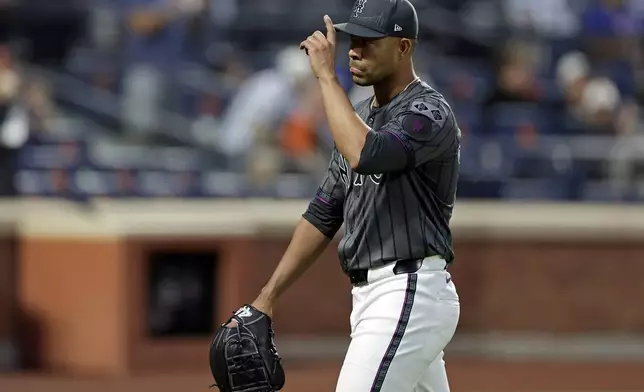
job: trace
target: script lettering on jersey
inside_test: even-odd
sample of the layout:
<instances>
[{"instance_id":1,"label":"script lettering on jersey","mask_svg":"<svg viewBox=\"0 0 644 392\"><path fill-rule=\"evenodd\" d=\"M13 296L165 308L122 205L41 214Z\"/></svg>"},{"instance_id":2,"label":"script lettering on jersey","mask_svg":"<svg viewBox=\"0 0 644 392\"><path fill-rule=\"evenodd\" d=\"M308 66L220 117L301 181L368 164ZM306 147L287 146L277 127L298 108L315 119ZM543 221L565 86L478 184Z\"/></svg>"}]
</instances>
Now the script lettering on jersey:
<instances>
[{"instance_id":1,"label":"script lettering on jersey","mask_svg":"<svg viewBox=\"0 0 644 392\"><path fill-rule=\"evenodd\" d=\"M354 174L354 180L353 185L356 186L363 186L366 177L370 179L375 185L379 185L381 182L383 174L379 174L363 175L361 174Z\"/></svg>"},{"instance_id":2,"label":"script lettering on jersey","mask_svg":"<svg viewBox=\"0 0 644 392\"><path fill-rule=\"evenodd\" d=\"M346 188L348 189L349 185L349 175L348 164L346 160L342 156L339 160L338 165L342 182L344 183Z\"/></svg>"},{"instance_id":3,"label":"script lettering on jersey","mask_svg":"<svg viewBox=\"0 0 644 392\"><path fill-rule=\"evenodd\" d=\"M362 174L353 173L353 186L364 186L365 177L368 177L374 184L379 185L381 182L383 175L381 174L362 175ZM339 168L340 176L342 181L348 189L349 185L349 166L345 158L339 159Z\"/></svg>"}]
</instances>

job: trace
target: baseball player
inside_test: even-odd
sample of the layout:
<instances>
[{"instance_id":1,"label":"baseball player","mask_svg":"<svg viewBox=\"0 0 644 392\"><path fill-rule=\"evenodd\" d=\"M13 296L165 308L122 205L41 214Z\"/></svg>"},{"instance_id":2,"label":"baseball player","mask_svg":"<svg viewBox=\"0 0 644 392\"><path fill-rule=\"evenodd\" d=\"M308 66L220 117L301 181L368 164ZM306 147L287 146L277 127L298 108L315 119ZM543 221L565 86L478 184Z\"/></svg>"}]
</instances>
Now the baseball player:
<instances>
[{"instance_id":1,"label":"baseball player","mask_svg":"<svg viewBox=\"0 0 644 392\"><path fill-rule=\"evenodd\" d=\"M418 32L418 18L413 6L408 0L357 0L347 23L334 25L328 16L324 17L326 33L317 31L299 45L307 52L312 70L318 80L328 121L335 144L326 177L297 225L290 243L273 275L252 305L271 316L274 302L317 258L344 223L346 229L338 250L342 268L352 284L351 342L339 376L336 392L449 392L443 350L455 333L460 313L459 298L447 268L454 258L449 224L455 199L459 167L460 131L452 111L443 96L416 76L412 59ZM354 84L373 87L374 96L353 106L338 81L335 71L336 29L350 36L349 64Z\"/></svg>"}]
</instances>

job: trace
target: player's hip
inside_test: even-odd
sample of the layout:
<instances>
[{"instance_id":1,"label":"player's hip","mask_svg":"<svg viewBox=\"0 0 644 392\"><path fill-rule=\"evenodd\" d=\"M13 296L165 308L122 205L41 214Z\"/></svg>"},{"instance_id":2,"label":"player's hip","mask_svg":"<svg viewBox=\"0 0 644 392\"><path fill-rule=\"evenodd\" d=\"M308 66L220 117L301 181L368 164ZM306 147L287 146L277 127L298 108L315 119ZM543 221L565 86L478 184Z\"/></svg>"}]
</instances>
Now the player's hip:
<instances>
[{"instance_id":1,"label":"player's hip","mask_svg":"<svg viewBox=\"0 0 644 392\"><path fill-rule=\"evenodd\" d=\"M428 323L441 317L446 320L453 316L457 320L460 313L460 302L458 294L450 273L446 269L446 262L439 255L423 259L421 264L416 271L405 273L397 273L396 264L388 264L382 267L369 270L367 283L362 285L354 286L352 290L353 304L351 320L356 323L361 319L373 317L382 319L391 316L392 322L396 321L404 305L422 316L419 323Z\"/></svg>"},{"instance_id":2,"label":"player's hip","mask_svg":"<svg viewBox=\"0 0 644 392\"><path fill-rule=\"evenodd\" d=\"M363 268L351 269L346 272L353 286L357 287L372 286L380 282L397 277L404 280L408 274L412 274L429 275L433 276L440 275L449 276L447 270L449 263L441 255L434 255L421 258L412 258L387 261L374 261L371 268Z\"/></svg>"},{"instance_id":3,"label":"player's hip","mask_svg":"<svg viewBox=\"0 0 644 392\"><path fill-rule=\"evenodd\" d=\"M415 272L397 274L392 266L388 265L377 269L370 270L368 274L368 282L362 285L357 285L352 288L353 301L364 302L371 302L388 295L392 295L399 299L406 295L413 294L416 303L459 305L460 299L455 284L450 273L445 269L436 269L435 266L440 264L425 260L424 264Z\"/></svg>"},{"instance_id":4,"label":"player's hip","mask_svg":"<svg viewBox=\"0 0 644 392\"><path fill-rule=\"evenodd\" d=\"M344 239L339 243L338 254L343 271L348 276L353 286L361 286L373 280L369 277L377 271L386 271L385 275L393 271L399 274L412 273L421 270L444 270L453 260L453 253L449 244L445 244L434 241L431 243L418 240L410 244L404 243L395 243L390 239L386 241L377 243L362 241L358 243Z\"/></svg>"}]
</instances>

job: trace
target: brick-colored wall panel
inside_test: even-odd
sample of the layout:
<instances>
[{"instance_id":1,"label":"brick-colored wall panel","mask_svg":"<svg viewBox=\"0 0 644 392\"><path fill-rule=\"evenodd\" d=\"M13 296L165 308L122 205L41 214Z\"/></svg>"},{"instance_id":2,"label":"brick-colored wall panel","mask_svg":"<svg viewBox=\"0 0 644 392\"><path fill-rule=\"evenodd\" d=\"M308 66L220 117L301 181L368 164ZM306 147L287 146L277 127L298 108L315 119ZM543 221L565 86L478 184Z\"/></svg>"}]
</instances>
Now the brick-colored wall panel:
<instances>
[{"instance_id":1,"label":"brick-colored wall panel","mask_svg":"<svg viewBox=\"0 0 644 392\"><path fill-rule=\"evenodd\" d=\"M37 316L41 352L33 352L53 368L68 368L72 363L77 371L140 371L164 368L204 366L202 349L208 345L209 338L165 342L151 341L144 336L146 255L151 250L210 250L220 252L219 279L214 293L218 305L217 323L224 321L239 305L253 300L274 269L288 245L288 238L134 238L111 244L90 241L22 240L20 253L21 273L20 298L21 310ZM641 283L644 272L644 244L469 240L456 243L457 261L451 270L462 301L461 332L577 332L644 333L644 308L641 303L644 293ZM351 305L350 285L340 268L336 252L337 243L333 243L312 268L280 301L275 311L276 332L281 336L308 335L348 337ZM103 333L106 356L97 354L100 350L79 350L98 333ZM120 362L126 352L127 361ZM79 312L91 314L87 318Z\"/></svg>"},{"instance_id":2,"label":"brick-colored wall panel","mask_svg":"<svg viewBox=\"0 0 644 392\"><path fill-rule=\"evenodd\" d=\"M589 332L598 331L644 333L644 309L639 305L644 293L640 277L644 275L644 244L545 242L464 241L456 243L457 261L451 270L462 300L461 330L472 332L501 331L545 332ZM308 274L287 293L276 311L276 318L288 333L336 333L347 329L346 317L350 311L350 288L340 269L333 244ZM283 240L261 239L247 244L257 247L252 260L243 260L247 265L245 276L253 276L252 280L245 278L244 298L253 298L272 272L288 242ZM302 304L315 308L314 314L305 318L297 316L294 307L302 308Z\"/></svg>"},{"instance_id":3,"label":"brick-colored wall panel","mask_svg":"<svg viewBox=\"0 0 644 392\"><path fill-rule=\"evenodd\" d=\"M624 244L550 243L506 243L498 242L477 252L468 253L469 244L458 244L457 251L462 248L467 251L461 253L453 272L458 276L463 270L464 280L455 279L462 294L464 313L472 312L476 314L475 321L465 323L464 327L476 331L489 331L587 332L602 331L644 333L644 309L639 305L644 293L639 277L644 273L644 247ZM478 288L476 292L466 293L470 284ZM468 270L473 268L477 270L477 275Z\"/></svg>"},{"instance_id":4,"label":"brick-colored wall panel","mask_svg":"<svg viewBox=\"0 0 644 392\"><path fill-rule=\"evenodd\" d=\"M14 241L12 237L8 236L0 238L0 341L12 338L14 331L13 325L15 313L14 300L15 302L15 258Z\"/></svg>"},{"instance_id":5,"label":"brick-colored wall panel","mask_svg":"<svg viewBox=\"0 0 644 392\"><path fill-rule=\"evenodd\" d=\"M110 240L97 240L87 241L48 239L22 240L20 251L19 286L20 334L23 339L23 352L29 365L56 371L80 371L92 374L110 373L115 374L123 372L126 366L124 349L126 336L124 330L126 275L122 267L122 254L119 242Z\"/></svg>"}]
</instances>

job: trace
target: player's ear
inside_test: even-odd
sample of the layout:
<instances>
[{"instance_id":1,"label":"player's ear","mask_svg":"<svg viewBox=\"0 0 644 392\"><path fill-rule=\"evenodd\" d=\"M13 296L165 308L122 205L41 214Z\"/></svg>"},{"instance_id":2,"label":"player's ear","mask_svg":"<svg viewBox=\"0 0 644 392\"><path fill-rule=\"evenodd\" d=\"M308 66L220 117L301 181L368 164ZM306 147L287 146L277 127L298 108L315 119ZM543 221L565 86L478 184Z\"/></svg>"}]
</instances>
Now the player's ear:
<instances>
[{"instance_id":1,"label":"player's ear","mask_svg":"<svg viewBox=\"0 0 644 392\"><path fill-rule=\"evenodd\" d=\"M406 38L401 38L399 42L399 52L400 58L403 58L411 54L413 50L413 42L410 40Z\"/></svg>"}]
</instances>

